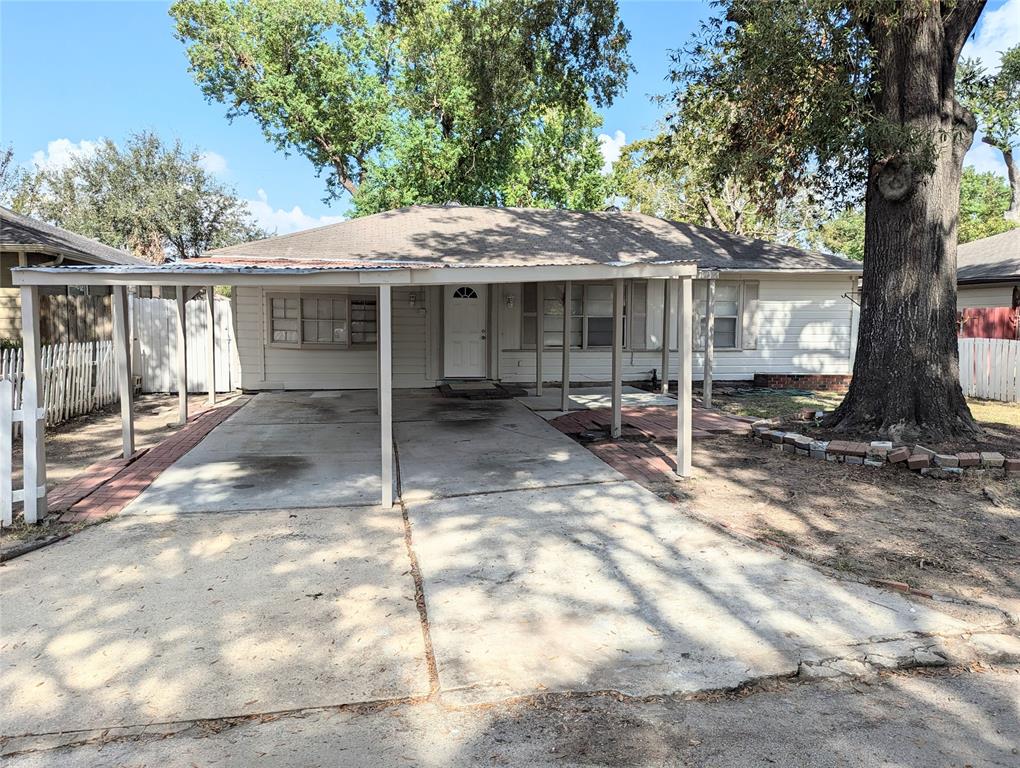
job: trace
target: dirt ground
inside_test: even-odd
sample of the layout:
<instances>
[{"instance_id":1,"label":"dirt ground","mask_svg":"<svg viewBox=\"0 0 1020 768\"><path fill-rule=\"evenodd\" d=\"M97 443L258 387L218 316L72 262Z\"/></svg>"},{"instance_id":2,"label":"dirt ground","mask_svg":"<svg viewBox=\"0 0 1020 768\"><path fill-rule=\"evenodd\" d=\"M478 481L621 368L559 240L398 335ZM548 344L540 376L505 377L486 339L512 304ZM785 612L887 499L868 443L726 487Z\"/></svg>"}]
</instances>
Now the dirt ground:
<instances>
[{"instance_id":1,"label":"dirt ground","mask_svg":"<svg viewBox=\"0 0 1020 768\"><path fill-rule=\"evenodd\" d=\"M713 405L726 413L763 418L773 418L804 434L821 439L844 438L848 437L797 419L797 413L806 409L830 411L839 406L844 394L840 392L797 390L767 390L723 384L714 390ZM969 451L1000 451L1010 455L1020 456L1020 403L1006 403L977 399L968 399L972 415L983 429L983 434L972 440L958 440L940 443L923 442L927 447L946 452Z\"/></svg>"},{"instance_id":2,"label":"dirt ground","mask_svg":"<svg viewBox=\"0 0 1020 768\"><path fill-rule=\"evenodd\" d=\"M96 462L122 455L120 407L115 407L76 418L47 430L46 440L47 458L47 485L50 489L69 480ZM135 449L144 449L152 446L177 430L177 396L162 394L140 395L135 401ZM56 524L56 516L46 517L39 526L27 526L20 521L20 503L15 506L13 527L0 529L0 556L20 548L27 542L47 542L80 530L87 524ZM18 488L22 483L22 444L16 440L13 452L13 487ZM194 414L206 405L205 394L189 396L189 413Z\"/></svg>"},{"instance_id":3,"label":"dirt ground","mask_svg":"<svg viewBox=\"0 0 1020 768\"><path fill-rule=\"evenodd\" d=\"M46 439L47 461L47 484L50 489L68 480L92 464L105 459L121 456L121 421L119 407L115 405L111 408L79 417L47 430ZM150 447L177 430L177 396L165 394L139 395L135 401L135 441L137 450ZM22 468L22 447L19 440L14 447L14 486L19 488ZM189 396L189 414L197 413L206 403L206 395Z\"/></svg>"},{"instance_id":4,"label":"dirt ground","mask_svg":"<svg viewBox=\"0 0 1020 768\"><path fill-rule=\"evenodd\" d=\"M653 491L676 500L697 517L742 535L779 546L816 564L859 577L903 582L921 590L995 606L1015 616L1020 615L1020 481L966 478L962 481L935 480L892 467L878 469L808 460L759 446L740 436L721 436L695 441L695 480L679 485L666 479ZM667 453L676 447L661 446Z\"/></svg>"}]
</instances>

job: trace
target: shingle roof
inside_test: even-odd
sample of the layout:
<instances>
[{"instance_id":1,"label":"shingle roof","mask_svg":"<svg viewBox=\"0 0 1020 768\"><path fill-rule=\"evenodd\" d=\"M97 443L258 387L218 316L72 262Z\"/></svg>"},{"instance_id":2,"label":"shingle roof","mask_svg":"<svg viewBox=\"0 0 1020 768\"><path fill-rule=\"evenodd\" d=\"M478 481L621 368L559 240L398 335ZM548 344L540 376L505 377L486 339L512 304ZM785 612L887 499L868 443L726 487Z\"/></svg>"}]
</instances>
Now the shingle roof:
<instances>
[{"instance_id":1,"label":"shingle roof","mask_svg":"<svg viewBox=\"0 0 1020 768\"><path fill-rule=\"evenodd\" d=\"M142 264L146 262L128 253L75 233L20 214L0 206L0 245L9 248L16 246L26 246L26 250L32 251L32 247L43 248L61 253L67 257L93 264Z\"/></svg>"},{"instance_id":2,"label":"shingle roof","mask_svg":"<svg viewBox=\"0 0 1020 768\"><path fill-rule=\"evenodd\" d=\"M976 282L987 282L1020 278L1020 228L1015 228L1005 232L961 245L958 250L958 283Z\"/></svg>"},{"instance_id":3,"label":"shingle roof","mask_svg":"<svg viewBox=\"0 0 1020 768\"><path fill-rule=\"evenodd\" d=\"M561 210L451 206L413 206L291 234L231 246L207 252L205 261L218 263L304 261L413 262L435 267L486 266L498 267L531 266L610 265L643 263L660 264L696 261L701 269L861 270L860 264L845 258L747 238L704 227L668 221L632 212L586 212Z\"/></svg>"}]
</instances>

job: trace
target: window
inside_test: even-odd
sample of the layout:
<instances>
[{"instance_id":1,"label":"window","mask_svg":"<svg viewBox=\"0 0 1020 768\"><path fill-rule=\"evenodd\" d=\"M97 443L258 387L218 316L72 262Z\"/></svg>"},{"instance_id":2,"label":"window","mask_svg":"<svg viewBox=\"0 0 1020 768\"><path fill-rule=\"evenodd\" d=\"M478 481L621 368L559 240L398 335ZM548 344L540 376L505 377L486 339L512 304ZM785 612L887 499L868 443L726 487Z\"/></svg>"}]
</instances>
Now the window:
<instances>
[{"instance_id":1,"label":"window","mask_svg":"<svg viewBox=\"0 0 1020 768\"><path fill-rule=\"evenodd\" d=\"M609 284L583 284L573 283L570 305L570 343L572 348L609 347L612 343L613 303L613 286ZM562 349L564 321L563 293L564 287L562 283L531 283L522 285L521 348L535 349L536 324L540 305L542 316L543 348ZM627 342L627 309L625 300L624 315L624 346L629 346Z\"/></svg>"},{"instance_id":2,"label":"window","mask_svg":"<svg viewBox=\"0 0 1020 768\"><path fill-rule=\"evenodd\" d=\"M316 348L344 348L375 345L377 338L377 300L373 297L364 297L341 295L274 295L268 297L269 339L271 345Z\"/></svg>"},{"instance_id":3,"label":"window","mask_svg":"<svg viewBox=\"0 0 1020 768\"><path fill-rule=\"evenodd\" d=\"M348 346L348 302L346 297L330 297L308 298L301 297L301 342L308 345L321 344Z\"/></svg>"},{"instance_id":4,"label":"window","mask_svg":"<svg viewBox=\"0 0 1020 768\"><path fill-rule=\"evenodd\" d=\"M472 299L477 299L478 296L475 290L469 286L463 286L456 288L453 294L453 298Z\"/></svg>"},{"instance_id":5,"label":"window","mask_svg":"<svg viewBox=\"0 0 1020 768\"><path fill-rule=\"evenodd\" d=\"M716 281L714 345L714 349L736 349L738 345L741 312L740 283L732 281ZM694 288L695 308L695 349L704 350L707 330L707 281L695 281Z\"/></svg>"},{"instance_id":6,"label":"window","mask_svg":"<svg viewBox=\"0 0 1020 768\"><path fill-rule=\"evenodd\" d=\"M375 344L377 340L377 306L376 299L355 297L351 299L351 343L356 345L361 344Z\"/></svg>"}]
</instances>

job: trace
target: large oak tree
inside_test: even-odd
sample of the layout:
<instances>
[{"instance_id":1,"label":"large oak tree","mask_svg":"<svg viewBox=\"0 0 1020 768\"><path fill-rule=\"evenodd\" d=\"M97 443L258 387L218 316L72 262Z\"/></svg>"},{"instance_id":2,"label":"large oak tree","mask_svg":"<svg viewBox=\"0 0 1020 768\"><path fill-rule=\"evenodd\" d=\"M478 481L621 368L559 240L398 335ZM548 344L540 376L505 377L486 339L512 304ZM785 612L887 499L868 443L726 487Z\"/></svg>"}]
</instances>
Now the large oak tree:
<instances>
[{"instance_id":1,"label":"large oak tree","mask_svg":"<svg viewBox=\"0 0 1020 768\"><path fill-rule=\"evenodd\" d=\"M962 48L984 6L983 0L722 0L720 13L686 51L677 55L674 123L711 118L721 125L710 159L720 177L733 176L756 183L761 205L777 204L806 186L823 186L833 201L863 193L865 209L864 265L858 346L849 393L828 422L840 431L935 439L974 433L977 429L959 385L956 333L956 260L960 181L964 155L972 143L976 121L955 95L956 70Z\"/></svg>"}]
</instances>

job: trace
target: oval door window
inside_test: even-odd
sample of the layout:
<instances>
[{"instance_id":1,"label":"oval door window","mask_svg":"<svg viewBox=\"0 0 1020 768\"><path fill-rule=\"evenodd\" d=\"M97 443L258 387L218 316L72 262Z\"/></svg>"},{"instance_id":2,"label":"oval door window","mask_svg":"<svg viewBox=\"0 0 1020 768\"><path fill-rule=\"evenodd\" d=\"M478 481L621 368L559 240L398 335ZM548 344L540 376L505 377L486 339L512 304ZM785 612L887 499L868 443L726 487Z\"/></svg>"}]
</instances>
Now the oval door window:
<instances>
[{"instance_id":1,"label":"oval door window","mask_svg":"<svg viewBox=\"0 0 1020 768\"><path fill-rule=\"evenodd\" d=\"M469 286L462 286L457 288L456 288L453 294L453 298L470 299L477 299L478 296L475 290Z\"/></svg>"}]
</instances>

